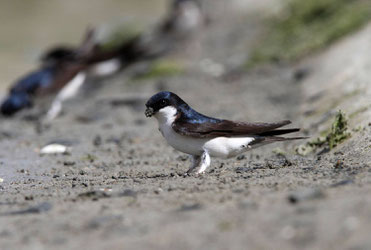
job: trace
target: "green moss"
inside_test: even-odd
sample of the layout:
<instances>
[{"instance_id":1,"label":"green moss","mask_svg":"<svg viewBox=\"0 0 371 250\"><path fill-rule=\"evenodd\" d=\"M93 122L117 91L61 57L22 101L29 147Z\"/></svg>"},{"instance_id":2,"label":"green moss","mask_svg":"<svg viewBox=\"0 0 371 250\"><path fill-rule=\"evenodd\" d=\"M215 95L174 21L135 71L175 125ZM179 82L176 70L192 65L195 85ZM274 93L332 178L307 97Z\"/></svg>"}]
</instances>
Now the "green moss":
<instances>
[{"instance_id":1,"label":"green moss","mask_svg":"<svg viewBox=\"0 0 371 250\"><path fill-rule=\"evenodd\" d=\"M275 155L280 156L285 156L286 154L286 152L280 148L278 146L276 149L275 147L272 151Z\"/></svg>"},{"instance_id":2,"label":"green moss","mask_svg":"<svg viewBox=\"0 0 371 250\"><path fill-rule=\"evenodd\" d=\"M94 161L98 160L98 157L95 156L91 154L86 154L83 158L82 156L82 161L94 162Z\"/></svg>"},{"instance_id":3,"label":"green moss","mask_svg":"<svg viewBox=\"0 0 371 250\"><path fill-rule=\"evenodd\" d=\"M139 80L141 80L154 78L167 77L176 75L180 74L184 72L184 68L178 63L174 61L161 59L163 60L158 60L153 63L150 68L146 73L139 75L134 79Z\"/></svg>"},{"instance_id":4,"label":"green moss","mask_svg":"<svg viewBox=\"0 0 371 250\"><path fill-rule=\"evenodd\" d=\"M312 52L328 45L338 39L359 28L364 24L371 20L371 1L366 0L289 0L286 10L278 17L268 20L268 30L267 35L254 51L250 59L247 63L247 67L251 67L262 62L282 60L287 61L295 60Z\"/></svg>"},{"instance_id":5,"label":"green moss","mask_svg":"<svg viewBox=\"0 0 371 250\"><path fill-rule=\"evenodd\" d=\"M106 39L102 43L102 49L105 50L109 50L117 47L124 43L126 41L135 37L139 35L141 31L141 29L137 27L128 25L122 25L118 27L117 27L112 33L108 35Z\"/></svg>"},{"instance_id":6,"label":"green moss","mask_svg":"<svg viewBox=\"0 0 371 250\"><path fill-rule=\"evenodd\" d=\"M299 146L296 150L297 153L301 155L306 155L315 151L319 148L327 147L331 150L339 144L351 136L351 135L348 131L348 122L346 117L344 113L340 110L339 110L335 117L330 129L328 131L325 136L321 136L312 140L305 145ZM320 133L323 134L325 133Z\"/></svg>"},{"instance_id":7,"label":"green moss","mask_svg":"<svg viewBox=\"0 0 371 250\"><path fill-rule=\"evenodd\" d=\"M339 111L336 116L331 128L331 132L327 135L326 139L330 149L332 149L342 142L346 139L350 137L350 133L348 132L347 119L344 113L340 111Z\"/></svg>"}]
</instances>

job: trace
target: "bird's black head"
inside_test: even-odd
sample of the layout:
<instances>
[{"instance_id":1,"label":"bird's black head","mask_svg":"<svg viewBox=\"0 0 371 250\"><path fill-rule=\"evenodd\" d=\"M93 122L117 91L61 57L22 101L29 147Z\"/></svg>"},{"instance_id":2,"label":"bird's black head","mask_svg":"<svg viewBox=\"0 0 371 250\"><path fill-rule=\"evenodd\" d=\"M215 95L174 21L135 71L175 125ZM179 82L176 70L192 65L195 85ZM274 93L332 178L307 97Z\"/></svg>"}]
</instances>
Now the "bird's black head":
<instances>
[{"instance_id":1,"label":"bird's black head","mask_svg":"<svg viewBox=\"0 0 371 250\"><path fill-rule=\"evenodd\" d=\"M17 112L25 108L30 108L32 105L31 96L24 92L14 92L16 93L11 93L8 97L1 105L0 110L3 115L8 116L14 115Z\"/></svg>"},{"instance_id":2,"label":"bird's black head","mask_svg":"<svg viewBox=\"0 0 371 250\"><path fill-rule=\"evenodd\" d=\"M166 91L162 91L152 96L145 104L147 108L145 112L146 117L150 117L155 114L161 109L166 107L169 106L175 107L177 110L180 105L187 105L180 97L175 94L171 92Z\"/></svg>"},{"instance_id":3,"label":"bird's black head","mask_svg":"<svg viewBox=\"0 0 371 250\"><path fill-rule=\"evenodd\" d=\"M60 46L62 47L56 47L49 50L44 53L41 58L41 62L44 64L49 65L55 65L62 62L73 61L77 59L77 55L76 51L72 48L66 47Z\"/></svg>"}]
</instances>

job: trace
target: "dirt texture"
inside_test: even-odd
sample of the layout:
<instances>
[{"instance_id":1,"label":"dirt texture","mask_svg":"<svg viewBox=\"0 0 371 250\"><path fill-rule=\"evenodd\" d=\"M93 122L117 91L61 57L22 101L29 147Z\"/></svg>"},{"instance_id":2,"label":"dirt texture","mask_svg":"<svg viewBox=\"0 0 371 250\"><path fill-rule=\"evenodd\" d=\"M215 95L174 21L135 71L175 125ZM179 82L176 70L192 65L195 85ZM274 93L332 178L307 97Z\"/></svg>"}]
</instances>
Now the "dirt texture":
<instances>
[{"instance_id":1,"label":"dirt texture","mask_svg":"<svg viewBox=\"0 0 371 250\"><path fill-rule=\"evenodd\" d=\"M205 65L213 64L227 72L242 64L261 29L261 17L265 15L266 8L233 2L213 6L212 23L205 29L197 59L188 56L187 60L193 60L186 72L176 76L132 81L130 71L95 83L96 91L87 91L66 105L64 113L49 126L40 126L27 111L11 119L3 119L0 131L0 249L371 249L371 108L371 60L370 56L371 30L370 25L326 50L295 65L265 66L247 73L233 70L224 77L214 77ZM271 121L291 119L294 127L303 127L302 135L311 136L308 140L272 144L229 160L212 159L212 164L205 175L183 176L190 164L188 157L168 146L157 129L157 122L144 116L144 102L161 89L175 92L199 112L215 117L244 121ZM351 137L331 151L325 149L303 156L296 154L295 149L329 129L338 109L345 111L349 118ZM71 146L70 154L39 155L40 148L52 142Z\"/></svg>"}]
</instances>

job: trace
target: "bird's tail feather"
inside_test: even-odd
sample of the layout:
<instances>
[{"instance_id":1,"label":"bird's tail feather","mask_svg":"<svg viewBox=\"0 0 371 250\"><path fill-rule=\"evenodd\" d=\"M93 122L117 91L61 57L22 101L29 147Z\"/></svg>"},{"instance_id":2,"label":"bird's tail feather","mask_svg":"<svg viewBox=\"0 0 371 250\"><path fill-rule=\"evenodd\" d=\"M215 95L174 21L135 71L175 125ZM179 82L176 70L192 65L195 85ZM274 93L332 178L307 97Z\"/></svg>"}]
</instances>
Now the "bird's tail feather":
<instances>
[{"instance_id":1,"label":"bird's tail feather","mask_svg":"<svg viewBox=\"0 0 371 250\"><path fill-rule=\"evenodd\" d=\"M261 134L258 135L260 136L273 136L285 134L290 133L297 132L301 130L298 128L293 128L291 129L283 129L273 130L261 133Z\"/></svg>"},{"instance_id":2,"label":"bird's tail feather","mask_svg":"<svg viewBox=\"0 0 371 250\"><path fill-rule=\"evenodd\" d=\"M263 141L268 142L283 141L292 140L307 139L310 137L281 137L273 136L271 137L265 137L265 140Z\"/></svg>"}]
</instances>

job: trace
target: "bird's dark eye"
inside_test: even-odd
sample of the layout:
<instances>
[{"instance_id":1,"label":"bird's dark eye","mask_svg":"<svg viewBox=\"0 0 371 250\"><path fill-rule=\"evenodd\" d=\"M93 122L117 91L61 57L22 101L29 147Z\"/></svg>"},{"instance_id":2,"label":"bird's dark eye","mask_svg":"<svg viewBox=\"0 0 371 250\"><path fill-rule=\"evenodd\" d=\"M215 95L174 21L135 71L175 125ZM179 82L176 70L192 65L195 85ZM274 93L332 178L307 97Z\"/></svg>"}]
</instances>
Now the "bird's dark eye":
<instances>
[{"instance_id":1,"label":"bird's dark eye","mask_svg":"<svg viewBox=\"0 0 371 250\"><path fill-rule=\"evenodd\" d=\"M167 104L167 102L164 98L162 101L161 99L161 105L163 105L163 106Z\"/></svg>"}]
</instances>

